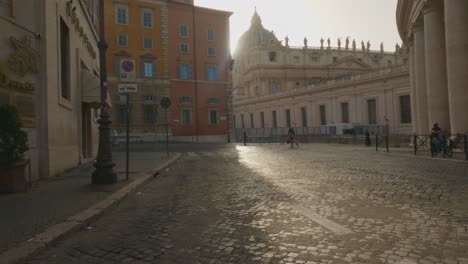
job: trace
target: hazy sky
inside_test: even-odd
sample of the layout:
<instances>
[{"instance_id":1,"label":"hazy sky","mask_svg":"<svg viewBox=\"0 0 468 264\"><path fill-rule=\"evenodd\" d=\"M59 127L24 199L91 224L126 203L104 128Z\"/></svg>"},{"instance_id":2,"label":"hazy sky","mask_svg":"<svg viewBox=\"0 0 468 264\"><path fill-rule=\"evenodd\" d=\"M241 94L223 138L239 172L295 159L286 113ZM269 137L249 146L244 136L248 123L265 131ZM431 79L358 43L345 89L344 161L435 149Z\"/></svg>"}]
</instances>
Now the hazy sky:
<instances>
[{"instance_id":1,"label":"hazy sky","mask_svg":"<svg viewBox=\"0 0 468 264\"><path fill-rule=\"evenodd\" d=\"M277 38L284 41L285 35L289 36L291 46L302 46L304 37L308 39L309 46L320 46L320 38L331 38L332 46L337 46L337 38L341 37L343 47L346 36L356 39L359 49L361 40L371 41L371 49L379 49L382 41L386 51L393 51L397 42L402 43L397 31L395 15L397 0L289 0L285 1L275 0L195 0L195 5L234 12L230 19L231 29L231 50L234 52L239 36L248 29L255 5L262 20L264 27L275 32Z\"/></svg>"}]
</instances>

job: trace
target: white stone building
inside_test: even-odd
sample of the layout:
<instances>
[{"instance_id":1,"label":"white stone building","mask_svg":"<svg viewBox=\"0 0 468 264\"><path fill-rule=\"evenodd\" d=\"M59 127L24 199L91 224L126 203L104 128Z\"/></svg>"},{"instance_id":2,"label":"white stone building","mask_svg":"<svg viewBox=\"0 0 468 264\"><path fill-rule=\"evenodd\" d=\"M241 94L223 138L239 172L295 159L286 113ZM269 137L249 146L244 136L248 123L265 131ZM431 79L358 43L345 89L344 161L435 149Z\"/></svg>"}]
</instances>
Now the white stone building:
<instances>
[{"instance_id":1,"label":"white stone building","mask_svg":"<svg viewBox=\"0 0 468 264\"><path fill-rule=\"evenodd\" d=\"M98 115L95 109L99 102L99 66L98 35L96 30L97 0L75 0L71 1L59 0L0 0L0 93L0 103L10 103L17 106L28 135L30 149L26 155L31 161L32 179L43 178L58 174L81 163L93 160L97 152L98 135L97 124Z\"/></svg>"},{"instance_id":2,"label":"white stone building","mask_svg":"<svg viewBox=\"0 0 468 264\"><path fill-rule=\"evenodd\" d=\"M382 45L379 50L370 50L370 44L362 42L358 44L353 40L338 40L338 47L331 47L331 40L321 40L321 47L309 47L305 38L303 47L290 47L287 37L284 44L276 38L274 34L263 27L260 17L255 11L249 30L241 37L234 55L233 78L233 113L235 129L304 127L313 128L324 126L335 126L338 134L342 132L340 127L367 126L383 126L388 124L389 132L393 134L409 134L413 132L410 100L408 56L407 49L396 46L395 52L385 52Z\"/></svg>"}]
</instances>

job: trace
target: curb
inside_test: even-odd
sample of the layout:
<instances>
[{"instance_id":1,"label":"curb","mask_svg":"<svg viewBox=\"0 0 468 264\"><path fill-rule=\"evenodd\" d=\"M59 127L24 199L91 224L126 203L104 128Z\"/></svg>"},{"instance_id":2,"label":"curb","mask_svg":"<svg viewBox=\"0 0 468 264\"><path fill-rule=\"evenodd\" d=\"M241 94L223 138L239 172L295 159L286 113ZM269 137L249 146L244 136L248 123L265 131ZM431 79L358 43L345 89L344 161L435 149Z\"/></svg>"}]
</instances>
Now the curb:
<instances>
[{"instance_id":1,"label":"curb","mask_svg":"<svg viewBox=\"0 0 468 264\"><path fill-rule=\"evenodd\" d=\"M17 246L0 254L0 264L10 264L17 263L24 260L30 256L37 253L63 237L79 230L86 225L96 220L107 210L111 209L130 194L134 192L155 178L158 173L175 163L182 155L181 153L177 153L174 157L165 162L160 167L143 172L142 175L129 184L90 207L48 228L43 232L38 234Z\"/></svg>"}]
</instances>

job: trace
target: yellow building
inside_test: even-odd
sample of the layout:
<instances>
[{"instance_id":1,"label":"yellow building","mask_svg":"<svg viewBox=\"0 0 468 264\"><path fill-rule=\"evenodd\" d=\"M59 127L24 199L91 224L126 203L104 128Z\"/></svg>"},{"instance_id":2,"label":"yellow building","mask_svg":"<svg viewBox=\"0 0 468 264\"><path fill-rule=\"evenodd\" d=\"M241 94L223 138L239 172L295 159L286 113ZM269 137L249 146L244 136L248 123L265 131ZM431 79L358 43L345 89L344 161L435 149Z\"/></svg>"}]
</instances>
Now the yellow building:
<instances>
[{"instance_id":1,"label":"yellow building","mask_svg":"<svg viewBox=\"0 0 468 264\"><path fill-rule=\"evenodd\" d=\"M165 1L119 1L105 0L105 33L108 46L107 55L107 67L109 87L113 106L112 114L113 130L124 131L127 115L125 96L120 96L117 90L118 84L126 82L136 83L138 87L138 92L130 97L131 106L130 111L132 134L160 134L164 132L165 116L159 105L161 98L169 95L168 67L167 54L167 10Z\"/></svg>"}]
</instances>

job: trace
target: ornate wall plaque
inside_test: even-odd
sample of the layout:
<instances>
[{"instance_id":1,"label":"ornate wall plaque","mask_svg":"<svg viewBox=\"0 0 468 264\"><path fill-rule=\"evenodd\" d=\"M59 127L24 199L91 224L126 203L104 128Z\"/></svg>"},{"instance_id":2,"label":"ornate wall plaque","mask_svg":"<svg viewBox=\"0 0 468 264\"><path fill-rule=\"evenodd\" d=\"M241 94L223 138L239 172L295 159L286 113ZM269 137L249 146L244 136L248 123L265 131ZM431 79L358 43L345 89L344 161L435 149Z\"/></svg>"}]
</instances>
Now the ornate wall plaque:
<instances>
[{"instance_id":1,"label":"ornate wall plaque","mask_svg":"<svg viewBox=\"0 0 468 264\"><path fill-rule=\"evenodd\" d=\"M14 52L10 55L8 59L8 63L10 70L14 72L23 77L28 73L32 73L34 74L38 72L37 62L39 55L37 51L31 48L31 37L25 36L21 41L11 36L10 39L13 49L14 47Z\"/></svg>"}]
</instances>

